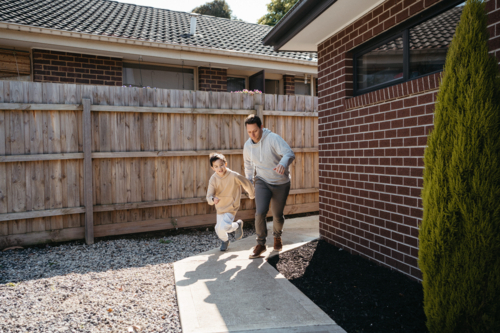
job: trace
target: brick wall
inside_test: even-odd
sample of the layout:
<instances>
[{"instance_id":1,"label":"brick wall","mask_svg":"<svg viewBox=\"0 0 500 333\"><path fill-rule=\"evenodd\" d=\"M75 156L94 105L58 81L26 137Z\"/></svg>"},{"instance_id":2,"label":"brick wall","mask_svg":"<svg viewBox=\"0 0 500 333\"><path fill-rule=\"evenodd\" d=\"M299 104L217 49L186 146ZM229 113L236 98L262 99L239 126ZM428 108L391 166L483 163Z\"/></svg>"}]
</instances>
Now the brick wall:
<instances>
[{"instance_id":1,"label":"brick wall","mask_svg":"<svg viewBox=\"0 0 500 333\"><path fill-rule=\"evenodd\" d=\"M74 83L84 84L122 86L122 60L118 58L113 58L82 54L44 50L33 50L34 82L41 82Z\"/></svg>"},{"instance_id":2,"label":"brick wall","mask_svg":"<svg viewBox=\"0 0 500 333\"><path fill-rule=\"evenodd\" d=\"M198 70L199 80L199 90L205 91L227 92L227 69L223 69L211 68L200 67Z\"/></svg>"},{"instance_id":3,"label":"brick wall","mask_svg":"<svg viewBox=\"0 0 500 333\"><path fill-rule=\"evenodd\" d=\"M283 75L284 89L285 95L295 95L295 77L291 75Z\"/></svg>"},{"instance_id":4,"label":"brick wall","mask_svg":"<svg viewBox=\"0 0 500 333\"><path fill-rule=\"evenodd\" d=\"M351 50L377 35L440 1L436 0L393 1L385 2L318 46L319 84L320 216L320 231L322 238L335 245L406 274L416 279L421 279L421 273L418 267L418 229L422 216L422 203L420 194L423 183L423 155L428 133L433 127L433 112L441 74L432 75L358 96L352 97L353 82ZM500 0L490 0L487 6L489 12L490 48L499 58L500 23Z\"/></svg>"},{"instance_id":5,"label":"brick wall","mask_svg":"<svg viewBox=\"0 0 500 333\"><path fill-rule=\"evenodd\" d=\"M500 67L500 0L490 0L487 2L488 20L488 29L490 37L490 44L489 42L490 53L495 55L499 62Z\"/></svg>"}]
</instances>

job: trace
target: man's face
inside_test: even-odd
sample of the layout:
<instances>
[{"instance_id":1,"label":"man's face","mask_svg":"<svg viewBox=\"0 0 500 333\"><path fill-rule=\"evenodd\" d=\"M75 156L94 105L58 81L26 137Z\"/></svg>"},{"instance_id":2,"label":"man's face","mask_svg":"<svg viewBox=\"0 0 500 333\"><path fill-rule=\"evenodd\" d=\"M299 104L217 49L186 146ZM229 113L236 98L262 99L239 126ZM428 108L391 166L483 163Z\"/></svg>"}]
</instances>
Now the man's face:
<instances>
[{"instance_id":1,"label":"man's face","mask_svg":"<svg viewBox=\"0 0 500 333\"><path fill-rule=\"evenodd\" d=\"M222 177L226 172L227 163L220 159L218 159L211 165L213 165L212 168L218 175Z\"/></svg>"},{"instance_id":2,"label":"man's face","mask_svg":"<svg viewBox=\"0 0 500 333\"><path fill-rule=\"evenodd\" d=\"M256 124L247 124L246 127L247 132L249 136L254 143L258 143L261 140L263 131L262 127L260 127Z\"/></svg>"}]
</instances>

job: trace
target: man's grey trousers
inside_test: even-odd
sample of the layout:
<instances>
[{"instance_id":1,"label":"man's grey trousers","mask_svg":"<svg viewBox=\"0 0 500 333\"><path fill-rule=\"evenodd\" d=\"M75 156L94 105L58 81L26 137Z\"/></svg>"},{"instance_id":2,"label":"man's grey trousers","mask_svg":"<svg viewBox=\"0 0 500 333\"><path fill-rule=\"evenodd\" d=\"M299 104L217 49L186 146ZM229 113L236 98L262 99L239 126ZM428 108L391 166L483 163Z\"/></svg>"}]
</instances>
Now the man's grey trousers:
<instances>
[{"instance_id":1,"label":"man's grey trousers","mask_svg":"<svg viewBox=\"0 0 500 333\"><path fill-rule=\"evenodd\" d=\"M256 178L255 183L255 200L256 206L255 225L257 237L257 243L261 245L265 245L268 232L266 222L266 216L269 210L270 203L273 217L273 237L281 237L284 223L284 209L290 189L290 182L279 185L272 185L267 183L261 179Z\"/></svg>"}]
</instances>

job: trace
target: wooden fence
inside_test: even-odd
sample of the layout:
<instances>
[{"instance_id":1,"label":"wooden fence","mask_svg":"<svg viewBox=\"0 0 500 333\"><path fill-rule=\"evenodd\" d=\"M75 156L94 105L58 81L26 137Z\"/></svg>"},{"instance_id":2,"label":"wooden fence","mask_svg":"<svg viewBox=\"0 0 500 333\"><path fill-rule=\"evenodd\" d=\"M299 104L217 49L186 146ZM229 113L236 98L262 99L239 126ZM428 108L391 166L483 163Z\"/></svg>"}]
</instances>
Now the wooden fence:
<instances>
[{"instance_id":1,"label":"wooden fence","mask_svg":"<svg viewBox=\"0 0 500 333\"><path fill-rule=\"evenodd\" d=\"M209 92L5 81L0 81L0 247L87 238L89 244L95 237L211 224L215 223L215 209L205 201L207 185L212 172L209 167L208 154L217 150L228 156L228 167L244 175L242 149L247 137L243 124L247 114L258 113L264 118L264 126L281 135L295 151L296 159L291 167L292 181L291 192L285 210L286 214L318 211L318 171L317 98L300 96L253 95ZM244 198L237 218L251 219L255 212L254 201Z\"/></svg>"}]
</instances>

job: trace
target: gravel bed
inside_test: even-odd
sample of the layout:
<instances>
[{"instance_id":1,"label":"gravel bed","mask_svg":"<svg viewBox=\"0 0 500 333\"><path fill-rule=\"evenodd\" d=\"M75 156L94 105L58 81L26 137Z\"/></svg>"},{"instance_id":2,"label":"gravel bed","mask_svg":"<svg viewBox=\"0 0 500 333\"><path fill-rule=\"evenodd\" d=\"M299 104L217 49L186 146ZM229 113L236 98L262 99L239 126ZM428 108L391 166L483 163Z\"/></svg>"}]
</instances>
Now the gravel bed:
<instances>
[{"instance_id":1,"label":"gravel bed","mask_svg":"<svg viewBox=\"0 0 500 333\"><path fill-rule=\"evenodd\" d=\"M56 246L36 247L0 252L0 332L181 332L175 289L173 262L218 247L220 243L213 230L208 231L188 230L176 235L170 235L160 238L133 238L104 240L90 246L78 243L69 243ZM245 229L245 237L255 233L253 229Z\"/></svg>"}]
</instances>

